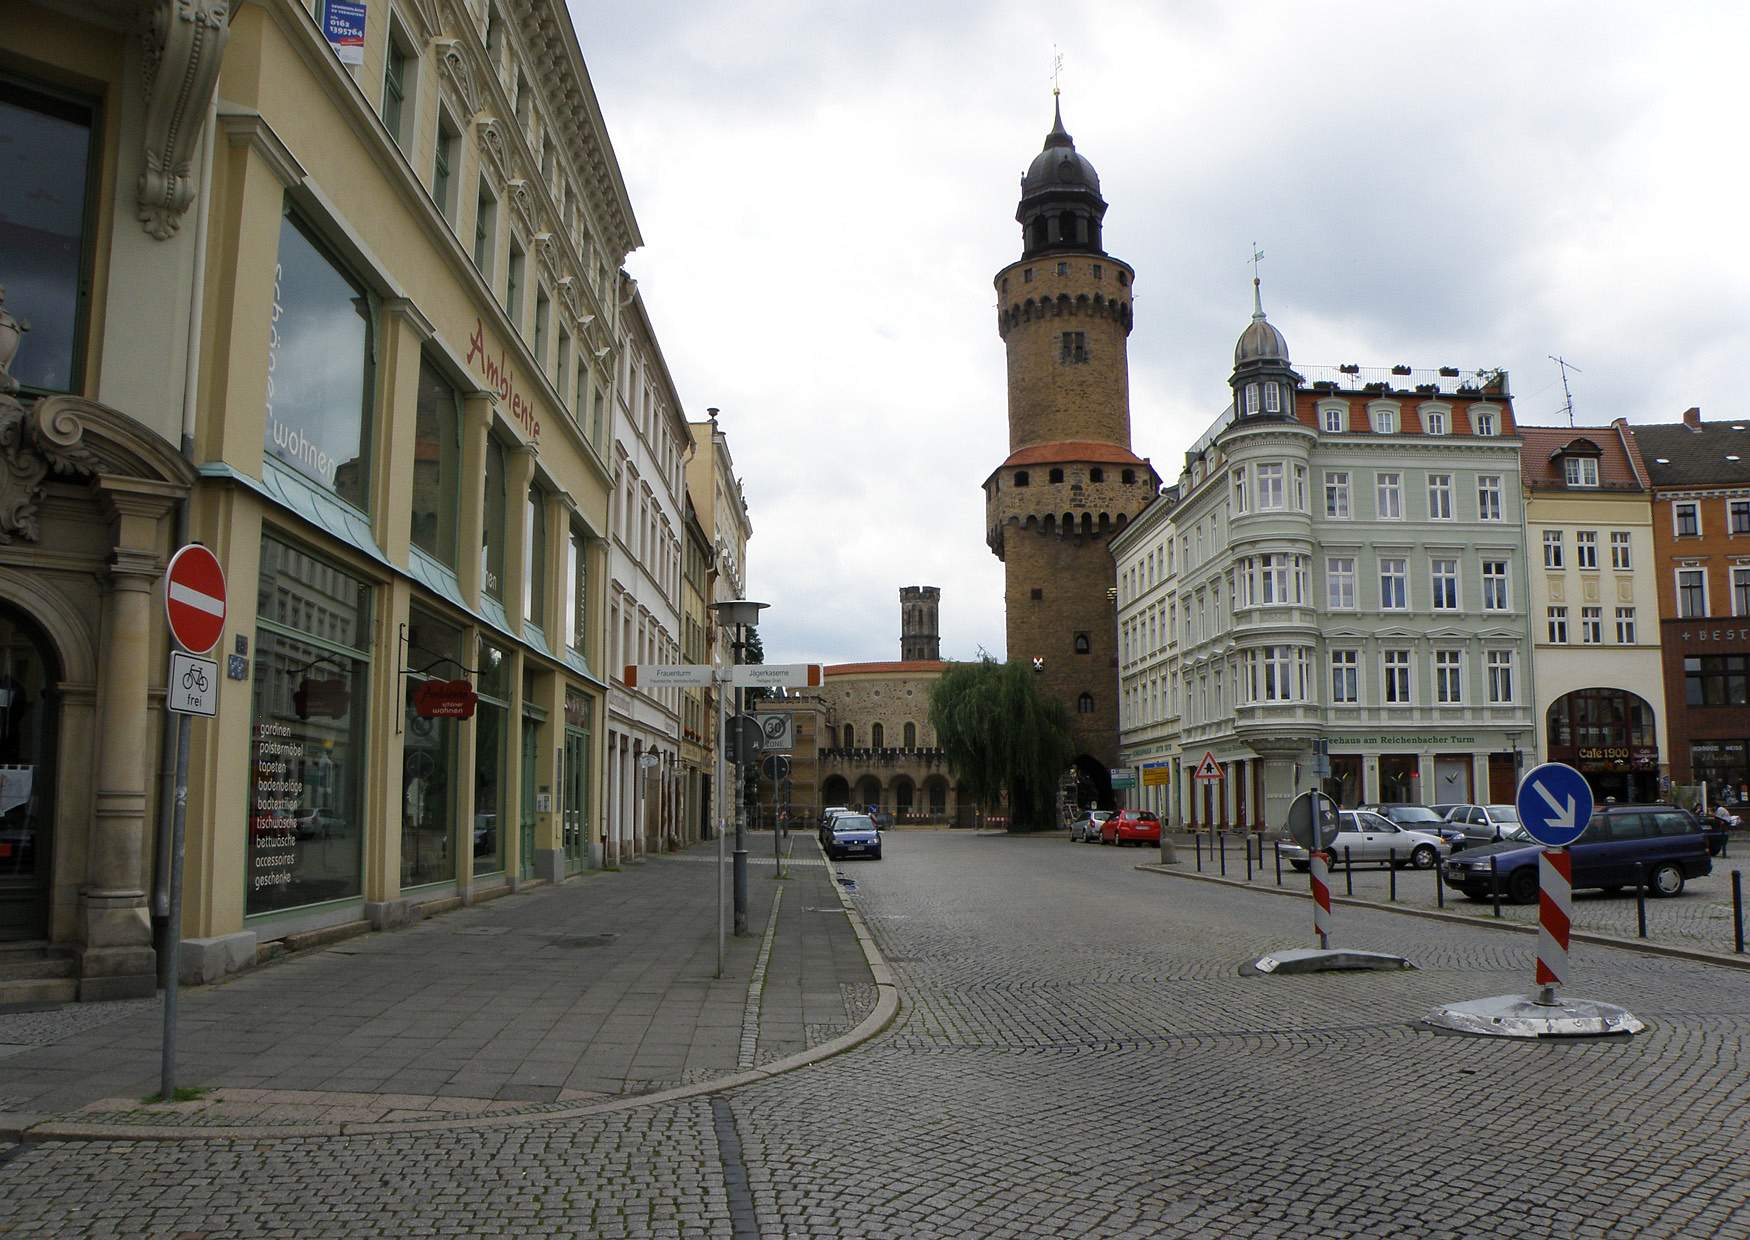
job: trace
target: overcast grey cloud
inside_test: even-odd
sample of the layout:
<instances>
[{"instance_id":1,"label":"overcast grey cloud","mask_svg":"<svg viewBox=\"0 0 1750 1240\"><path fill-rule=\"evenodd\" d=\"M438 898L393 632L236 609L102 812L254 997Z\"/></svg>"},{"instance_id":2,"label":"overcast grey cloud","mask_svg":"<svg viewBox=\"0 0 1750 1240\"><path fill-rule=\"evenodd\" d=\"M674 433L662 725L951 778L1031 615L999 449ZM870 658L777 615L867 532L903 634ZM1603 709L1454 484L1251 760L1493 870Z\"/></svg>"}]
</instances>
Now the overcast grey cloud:
<instances>
[{"instance_id":1,"label":"overcast grey cloud","mask_svg":"<svg viewBox=\"0 0 1750 1240\"><path fill-rule=\"evenodd\" d=\"M1451 4L963 4L887 3L612 4L571 0L577 28L647 245L630 258L690 417L719 406L754 519L750 594L773 604L763 626L768 659L834 662L898 657L897 588L941 585L944 654L1003 653L1002 568L984 546L981 482L1006 454L1006 392L991 277L1019 253L1018 179L1049 129L1051 49L1062 49L1065 125L1102 175L1108 248L1137 268L1136 326L1130 341L1134 446L1171 478L1188 446L1224 405L1233 342L1250 314L1250 245L1262 246L1265 305L1301 364L1507 366L1522 422L1555 423L1563 400L1552 353L1583 368L1571 380L1580 421L1670 420L1691 404L1716 417L1744 412L1730 381L1750 350L1750 269L1742 250L1742 48L1750 44L1750 14L1738 6Z\"/></svg>"}]
</instances>

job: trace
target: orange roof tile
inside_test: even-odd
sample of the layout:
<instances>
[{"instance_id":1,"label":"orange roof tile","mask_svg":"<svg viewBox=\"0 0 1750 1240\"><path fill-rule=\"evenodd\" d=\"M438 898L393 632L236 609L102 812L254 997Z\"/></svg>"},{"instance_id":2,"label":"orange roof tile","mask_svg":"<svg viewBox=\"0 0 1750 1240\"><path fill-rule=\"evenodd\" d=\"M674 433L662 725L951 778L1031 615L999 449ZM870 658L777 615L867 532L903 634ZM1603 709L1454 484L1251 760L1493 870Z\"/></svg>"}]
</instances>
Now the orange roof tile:
<instances>
[{"instance_id":1,"label":"orange roof tile","mask_svg":"<svg viewBox=\"0 0 1750 1240\"><path fill-rule=\"evenodd\" d=\"M1569 444L1581 440L1595 444L1599 450L1599 490L1640 490L1645 488L1624 445L1623 437L1615 426L1595 426L1568 428L1522 426L1518 429L1523 443L1521 460L1523 483L1536 490L1568 490L1562 465L1555 455Z\"/></svg>"},{"instance_id":2,"label":"orange roof tile","mask_svg":"<svg viewBox=\"0 0 1750 1240\"><path fill-rule=\"evenodd\" d=\"M917 674L938 673L946 669L948 662L939 660L915 660L911 661L868 662L828 665L823 669L826 676L878 673L912 673Z\"/></svg>"}]
</instances>

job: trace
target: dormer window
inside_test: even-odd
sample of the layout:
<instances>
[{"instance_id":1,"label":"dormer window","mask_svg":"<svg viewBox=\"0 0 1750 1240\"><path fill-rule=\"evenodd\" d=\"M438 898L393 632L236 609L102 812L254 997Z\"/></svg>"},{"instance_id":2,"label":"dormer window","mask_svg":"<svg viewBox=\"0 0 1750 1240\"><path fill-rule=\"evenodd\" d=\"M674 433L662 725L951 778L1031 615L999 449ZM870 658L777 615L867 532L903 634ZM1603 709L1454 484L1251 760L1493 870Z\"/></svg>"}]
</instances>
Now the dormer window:
<instances>
[{"instance_id":1,"label":"dormer window","mask_svg":"<svg viewBox=\"0 0 1750 1240\"><path fill-rule=\"evenodd\" d=\"M1246 385L1244 391L1244 411L1246 415L1256 415L1259 410L1259 385L1254 382Z\"/></svg>"},{"instance_id":2,"label":"dormer window","mask_svg":"<svg viewBox=\"0 0 1750 1240\"><path fill-rule=\"evenodd\" d=\"M1276 383L1267 383L1264 387L1264 408L1267 413L1279 413L1281 409L1281 389Z\"/></svg>"},{"instance_id":3,"label":"dormer window","mask_svg":"<svg viewBox=\"0 0 1750 1240\"><path fill-rule=\"evenodd\" d=\"M1345 410L1339 406L1327 406L1321 411L1320 422L1322 429L1327 433L1343 433L1346 428L1346 417Z\"/></svg>"},{"instance_id":4,"label":"dormer window","mask_svg":"<svg viewBox=\"0 0 1750 1240\"><path fill-rule=\"evenodd\" d=\"M1479 436L1491 437L1497 435L1497 419L1495 411L1477 411L1474 415L1475 433Z\"/></svg>"},{"instance_id":5,"label":"dormer window","mask_svg":"<svg viewBox=\"0 0 1750 1240\"><path fill-rule=\"evenodd\" d=\"M1599 484L1598 462L1597 458L1569 456L1565 461L1565 470L1566 484L1570 487L1596 488Z\"/></svg>"},{"instance_id":6,"label":"dormer window","mask_svg":"<svg viewBox=\"0 0 1750 1240\"><path fill-rule=\"evenodd\" d=\"M1448 432L1448 416L1446 411L1442 409L1428 409L1423 411L1423 426L1426 434L1430 435L1445 436Z\"/></svg>"},{"instance_id":7,"label":"dormer window","mask_svg":"<svg viewBox=\"0 0 1750 1240\"><path fill-rule=\"evenodd\" d=\"M1385 435L1397 433L1397 409L1390 407L1378 407L1371 410L1371 422L1374 433Z\"/></svg>"}]
</instances>

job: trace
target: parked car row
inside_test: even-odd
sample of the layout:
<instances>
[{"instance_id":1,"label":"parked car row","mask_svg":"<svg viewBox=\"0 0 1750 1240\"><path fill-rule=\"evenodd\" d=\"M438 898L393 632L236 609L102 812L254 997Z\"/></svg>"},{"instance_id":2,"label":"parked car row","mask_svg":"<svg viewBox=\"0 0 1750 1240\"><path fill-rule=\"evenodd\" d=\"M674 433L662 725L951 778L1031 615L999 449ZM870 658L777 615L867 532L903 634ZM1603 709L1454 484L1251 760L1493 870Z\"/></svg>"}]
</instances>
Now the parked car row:
<instances>
[{"instance_id":1,"label":"parked car row","mask_svg":"<svg viewBox=\"0 0 1750 1240\"><path fill-rule=\"evenodd\" d=\"M1339 863L1385 864L1401 868L1408 866L1420 869L1433 869L1453 848L1441 834L1402 827L1383 814L1367 810L1340 811L1338 835L1327 850ZM1304 871L1311 865L1307 850L1299 845L1285 842L1281 846L1281 855L1295 869Z\"/></svg>"},{"instance_id":2,"label":"parked car row","mask_svg":"<svg viewBox=\"0 0 1750 1240\"><path fill-rule=\"evenodd\" d=\"M882 855L882 839L878 822L870 814L858 812L846 806L833 806L823 810L820 821L819 834L821 845L829 859L835 860L851 856L866 856L879 861Z\"/></svg>"},{"instance_id":3,"label":"parked car row","mask_svg":"<svg viewBox=\"0 0 1750 1240\"><path fill-rule=\"evenodd\" d=\"M1612 805L1597 809L1580 838L1569 847L1574 890L1595 889L1611 895L1644 882L1649 893L1660 898L1681 895L1687 880L1711 873L1708 842L1696 818L1683 809L1666 805ZM1520 825L1499 841L1470 848L1444 862L1442 878L1446 885L1476 900L1493 898L1496 892L1512 902L1529 903L1538 899L1540 847Z\"/></svg>"},{"instance_id":4,"label":"parked car row","mask_svg":"<svg viewBox=\"0 0 1750 1240\"><path fill-rule=\"evenodd\" d=\"M1086 811L1071 824L1070 837L1071 842L1082 842L1123 845L1128 844L1160 844L1161 825L1157 815L1149 810L1126 809L1121 811L1095 810Z\"/></svg>"}]
</instances>

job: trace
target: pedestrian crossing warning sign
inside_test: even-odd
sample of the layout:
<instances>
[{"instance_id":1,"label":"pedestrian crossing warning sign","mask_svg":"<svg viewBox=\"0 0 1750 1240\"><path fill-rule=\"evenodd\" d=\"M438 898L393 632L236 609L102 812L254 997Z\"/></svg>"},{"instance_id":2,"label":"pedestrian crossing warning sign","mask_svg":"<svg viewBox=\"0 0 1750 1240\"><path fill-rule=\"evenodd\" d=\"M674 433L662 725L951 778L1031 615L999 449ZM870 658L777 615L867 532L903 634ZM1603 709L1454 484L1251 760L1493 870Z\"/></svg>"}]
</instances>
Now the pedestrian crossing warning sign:
<instances>
[{"instance_id":1,"label":"pedestrian crossing warning sign","mask_svg":"<svg viewBox=\"0 0 1750 1240\"><path fill-rule=\"evenodd\" d=\"M1194 779L1220 781L1225 777L1222 767L1215 759L1212 752L1206 752L1194 773Z\"/></svg>"}]
</instances>

